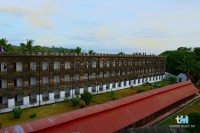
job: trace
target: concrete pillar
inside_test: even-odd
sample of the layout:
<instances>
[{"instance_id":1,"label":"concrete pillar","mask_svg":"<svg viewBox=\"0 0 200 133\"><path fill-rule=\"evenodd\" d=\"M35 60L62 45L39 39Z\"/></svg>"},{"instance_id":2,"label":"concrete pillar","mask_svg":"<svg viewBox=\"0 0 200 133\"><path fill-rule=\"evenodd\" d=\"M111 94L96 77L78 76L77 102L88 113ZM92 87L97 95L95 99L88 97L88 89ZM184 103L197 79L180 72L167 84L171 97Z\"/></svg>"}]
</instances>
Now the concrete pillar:
<instances>
[{"instance_id":1,"label":"concrete pillar","mask_svg":"<svg viewBox=\"0 0 200 133\"><path fill-rule=\"evenodd\" d=\"M15 99L13 97L12 99L8 99L8 108L14 108L15 106Z\"/></svg>"},{"instance_id":2,"label":"concrete pillar","mask_svg":"<svg viewBox=\"0 0 200 133\"><path fill-rule=\"evenodd\" d=\"M60 91L60 98L65 98L65 91Z\"/></svg>"},{"instance_id":3,"label":"concrete pillar","mask_svg":"<svg viewBox=\"0 0 200 133\"><path fill-rule=\"evenodd\" d=\"M134 80L131 80L131 86L135 85L134 84Z\"/></svg>"},{"instance_id":4,"label":"concrete pillar","mask_svg":"<svg viewBox=\"0 0 200 133\"><path fill-rule=\"evenodd\" d=\"M79 92L80 90L80 94L83 94L84 93L84 89L82 88L80 88Z\"/></svg>"},{"instance_id":5,"label":"concrete pillar","mask_svg":"<svg viewBox=\"0 0 200 133\"><path fill-rule=\"evenodd\" d=\"M113 88L112 87L112 83L109 84L109 89Z\"/></svg>"},{"instance_id":6,"label":"concrete pillar","mask_svg":"<svg viewBox=\"0 0 200 133\"><path fill-rule=\"evenodd\" d=\"M163 75L163 79L165 79L165 75Z\"/></svg>"},{"instance_id":7,"label":"concrete pillar","mask_svg":"<svg viewBox=\"0 0 200 133\"><path fill-rule=\"evenodd\" d=\"M107 91L106 90L106 85L103 85L103 92Z\"/></svg>"},{"instance_id":8,"label":"concrete pillar","mask_svg":"<svg viewBox=\"0 0 200 133\"><path fill-rule=\"evenodd\" d=\"M129 83L131 81L125 81L128 88L130 86Z\"/></svg>"},{"instance_id":9,"label":"concrete pillar","mask_svg":"<svg viewBox=\"0 0 200 133\"><path fill-rule=\"evenodd\" d=\"M42 94L40 94L40 102L42 102L43 101ZM37 95L37 103L39 103L39 95Z\"/></svg>"},{"instance_id":10,"label":"concrete pillar","mask_svg":"<svg viewBox=\"0 0 200 133\"><path fill-rule=\"evenodd\" d=\"M88 92L92 93L92 87L88 87Z\"/></svg>"},{"instance_id":11,"label":"concrete pillar","mask_svg":"<svg viewBox=\"0 0 200 133\"><path fill-rule=\"evenodd\" d=\"M54 100L54 93L49 93L49 100Z\"/></svg>"},{"instance_id":12,"label":"concrete pillar","mask_svg":"<svg viewBox=\"0 0 200 133\"><path fill-rule=\"evenodd\" d=\"M118 90L118 82L115 83L115 88L112 89L114 90Z\"/></svg>"},{"instance_id":13,"label":"concrete pillar","mask_svg":"<svg viewBox=\"0 0 200 133\"><path fill-rule=\"evenodd\" d=\"M98 86L97 84L96 89L97 94L99 94L99 84Z\"/></svg>"},{"instance_id":14,"label":"concrete pillar","mask_svg":"<svg viewBox=\"0 0 200 133\"><path fill-rule=\"evenodd\" d=\"M140 78L139 81L140 79L140 85L143 84L142 80L144 79Z\"/></svg>"},{"instance_id":15,"label":"concrete pillar","mask_svg":"<svg viewBox=\"0 0 200 133\"><path fill-rule=\"evenodd\" d=\"M147 82L149 82L149 77L147 77Z\"/></svg>"},{"instance_id":16,"label":"concrete pillar","mask_svg":"<svg viewBox=\"0 0 200 133\"><path fill-rule=\"evenodd\" d=\"M138 84L138 79L135 79L135 83L134 86L137 86Z\"/></svg>"},{"instance_id":17,"label":"concrete pillar","mask_svg":"<svg viewBox=\"0 0 200 133\"><path fill-rule=\"evenodd\" d=\"M75 91L76 90L72 89L70 91L70 97L74 97L75 93Z\"/></svg>"},{"instance_id":18,"label":"concrete pillar","mask_svg":"<svg viewBox=\"0 0 200 133\"><path fill-rule=\"evenodd\" d=\"M29 105L30 104L29 100L29 96L25 96L27 97L23 97L23 105Z\"/></svg>"}]
</instances>

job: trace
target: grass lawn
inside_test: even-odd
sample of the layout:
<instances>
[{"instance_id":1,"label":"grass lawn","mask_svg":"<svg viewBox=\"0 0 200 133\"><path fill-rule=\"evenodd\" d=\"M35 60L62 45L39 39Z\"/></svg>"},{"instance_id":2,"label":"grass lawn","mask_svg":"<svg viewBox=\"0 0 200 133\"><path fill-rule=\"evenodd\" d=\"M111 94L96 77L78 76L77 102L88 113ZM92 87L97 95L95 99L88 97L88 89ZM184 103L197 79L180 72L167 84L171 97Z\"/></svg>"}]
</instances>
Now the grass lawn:
<instances>
[{"instance_id":1,"label":"grass lawn","mask_svg":"<svg viewBox=\"0 0 200 133\"><path fill-rule=\"evenodd\" d=\"M175 117L176 118L178 114L178 116L183 115L188 115L189 113L196 112L200 112L200 100L199 100L194 103L188 106L188 107L181 111L177 113L176 113L169 118L164 121L157 126L166 126L173 125L177 125Z\"/></svg>"},{"instance_id":2,"label":"grass lawn","mask_svg":"<svg viewBox=\"0 0 200 133\"><path fill-rule=\"evenodd\" d=\"M23 109L22 115L20 119L14 119L13 116L12 112L4 114L0 114L0 123L2 124L2 128L14 125L32 121L35 120L47 117L54 115L63 113L74 110L80 108L78 107L72 107L71 102L68 101L66 104L66 102L62 102L53 104L47 105L42 106L33 108ZM145 86L141 85L143 86L139 86L125 89L116 91L114 93L114 97L118 99L121 98L132 95L137 93L137 90L142 90L146 91L157 88L158 87L149 86ZM89 105L87 106L91 106L93 105L102 103L107 102L112 100L112 97L110 92L101 94L95 95L93 95L92 103ZM160 85L161 84L164 86L171 84L167 81L162 81L160 82L154 83L154 85L156 84ZM32 114L35 113L37 116L34 118L30 118L28 117Z\"/></svg>"}]
</instances>

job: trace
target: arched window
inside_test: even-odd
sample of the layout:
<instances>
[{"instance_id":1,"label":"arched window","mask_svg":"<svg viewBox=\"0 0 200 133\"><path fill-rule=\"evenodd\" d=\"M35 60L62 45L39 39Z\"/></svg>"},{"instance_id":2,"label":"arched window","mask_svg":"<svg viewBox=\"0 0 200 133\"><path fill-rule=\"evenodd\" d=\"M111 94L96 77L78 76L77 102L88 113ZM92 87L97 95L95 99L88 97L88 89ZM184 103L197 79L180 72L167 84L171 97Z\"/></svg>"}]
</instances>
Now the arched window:
<instances>
[{"instance_id":1,"label":"arched window","mask_svg":"<svg viewBox=\"0 0 200 133\"><path fill-rule=\"evenodd\" d=\"M100 61L100 67L101 69L104 65L104 62L102 58Z\"/></svg>"},{"instance_id":2,"label":"arched window","mask_svg":"<svg viewBox=\"0 0 200 133\"><path fill-rule=\"evenodd\" d=\"M92 67L95 68L96 68L97 62L98 61L94 60L92 62Z\"/></svg>"},{"instance_id":3,"label":"arched window","mask_svg":"<svg viewBox=\"0 0 200 133\"><path fill-rule=\"evenodd\" d=\"M107 67L110 67L110 60L107 60Z\"/></svg>"},{"instance_id":4,"label":"arched window","mask_svg":"<svg viewBox=\"0 0 200 133\"><path fill-rule=\"evenodd\" d=\"M81 65L80 60L76 60L76 68L80 68Z\"/></svg>"},{"instance_id":5,"label":"arched window","mask_svg":"<svg viewBox=\"0 0 200 133\"><path fill-rule=\"evenodd\" d=\"M100 78L103 78L103 72L100 72L99 75Z\"/></svg>"}]
</instances>

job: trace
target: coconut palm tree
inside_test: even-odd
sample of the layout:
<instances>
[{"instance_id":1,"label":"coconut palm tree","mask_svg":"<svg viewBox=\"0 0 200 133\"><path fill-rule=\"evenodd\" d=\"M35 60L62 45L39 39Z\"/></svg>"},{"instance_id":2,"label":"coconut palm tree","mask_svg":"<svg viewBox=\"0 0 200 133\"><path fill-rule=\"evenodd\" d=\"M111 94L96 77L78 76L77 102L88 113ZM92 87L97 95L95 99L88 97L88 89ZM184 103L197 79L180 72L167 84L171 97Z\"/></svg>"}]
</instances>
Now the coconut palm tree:
<instances>
[{"instance_id":1,"label":"coconut palm tree","mask_svg":"<svg viewBox=\"0 0 200 133\"><path fill-rule=\"evenodd\" d=\"M78 46L78 47L74 49L74 53L77 53L78 54L82 53L82 49Z\"/></svg>"},{"instance_id":2,"label":"coconut palm tree","mask_svg":"<svg viewBox=\"0 0 200 133\"><path fill-rule=\"evenodd\" d=\"M117 54L119 55L124 55L126 53L123 53L122 51Z\"/></svg>"},{"instance_id":3,"label":"coconut palm tree","mask_svg":"<svg viewBox=\"0 0 200 133\"><path fill-rule=\"evenodd\" d=\"M27 38L27 43L26 44L24 43L20 43L20 47L22 52L27 52L32 53L34 49L33 50L33 45L32 45L34 42L34 40L28 40Z\"/></svg>"},{"instance_id":4,"label":"coconut palm tree","mask_svg":"<svg viewBox=\"0 0 200 133\"><path fill-rule=\"evenodd\" d=\"M2 46L4 51L6 52L11 50L12 49L12 45L11 44L7 44L8 40L7 42L6 38L2 38L1 40L0 38L0 46Z\"/></svg>"},{"instance_id":5,"label":"coconut palm tree","mask_svg":"<svg viewBox=\"0 0 200 133\"><path fill-rule=\"evenodd\" d=\"M195 61L194 58L193 59L190 55L189 57L184 56L182 60L183 61L178 61L178 62L180 65L176 68L182 71L187 74L191 74L189 73L193 72L194 68Z\"/></svg>"},{"instance_id":6,"label":"coconut palm tree","mask_svg":"<svg viewBox=\"0 0 200 133\"><path fill-rule=\"evenodd\" d=\"M88 52L89 54L93 54L96 53L92 50L89 50Z\"/></svg>"}]
</instances>

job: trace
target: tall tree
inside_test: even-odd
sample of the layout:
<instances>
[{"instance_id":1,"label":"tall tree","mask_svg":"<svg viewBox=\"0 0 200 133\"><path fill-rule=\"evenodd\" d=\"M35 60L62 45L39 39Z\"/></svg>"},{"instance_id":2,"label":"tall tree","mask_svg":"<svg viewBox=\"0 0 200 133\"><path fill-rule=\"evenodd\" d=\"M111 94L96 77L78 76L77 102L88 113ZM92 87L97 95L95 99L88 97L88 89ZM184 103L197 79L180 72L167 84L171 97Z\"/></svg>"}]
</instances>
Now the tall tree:
<instances>
[{"instance_id":1,"label":"tall tree","mask_svg":"<svg viewBox=\"0 0 200 133\"><path fill-rule=\"evenodd\" d=\"M179 51L184 51L191 52L192 50L191 46L190 48L184 47L180 47L176 50Z\"/></svg>"},{"instance_id":2,"label":"tall tree","mask_svg":"<svg viewBox=\"0 0 200 133\"><path fill-rule=\"evenodd\" d=\"M5 39L7 38L3 38L1 39L0 40L0 46L2 46L4 51L7 52L12 50L12 45L7 43L9 42Z\"/></svg>"},{"instance_id":3,"label":"tall tree","mask_svg":"<svg viewBox=\"0 0 200 133\"><path fill-rule=\"evenodd\" d=\"M187 74L191 74L194 70L195 59L191 56L184 56L182 60L177 62L180 64L177 68L178 69Z\"/></svg>"},{"instance_id":4,"label":"tall tree","mask_svg":"<svg viewBox=\"0 0 200 133\"><path fill-rule=\"evenodd\" d=\"M92 50L89 50L88 52L89 54L93 54L96 53Z\"/></svg>"},{"instance_id":5,"label":"tall tree","mask_svg":"<svg viewBox=\"0 0 200 133\"><path fill-rule=\"evenodd\" d=\"M167 56L166 63L166 71L175 75L180 74L178 73L184 72L191 71L191 68L184 69L187 67L191 67L187 65L190 64L192 64L194 61L196 59L196 55L192 52L182 51L166 51L168 52L164 52L159 55L165 55ZM188 63L185 62L189 61L185 58L187 58L191 59ZM192 58L193 59L194 59L193 61ZM185 63L187 64L184 64Z\"/></svg>"},{"instance_id":6,"label":"tall tree","mask_svg":"<svg viewBox=\"0 0 200 133\"><path fill-rule=\"evenodd\" d=\"M34 40L28 40L27 38L27 43L26 44L24 43L20 43L20 45L22 52L27 52L32 53L34 49L33 50L33 46Z\"/></svg>"},{"instance_id":7,"label":"tall tree","mask_svg":"<svg viewBox=\"0 0 200 133\"><path fill-rule=\"evenodd\" d=\"M196 59L200 61L200 47L195 47L193 52L194 52L197 57L198 58Z\"/></svg>"},{"instance_id":8,"label":"tall tree","mask_svg":"<svg viewBox=\"0 0 200 133\"><path fill-rule=\"evenodd\" d=\"M119 55L124 55L126 53L123 53L122 51L117 54Z\"/></svg>"},{"instance_id":9,"label":"tall tree","mask_svg":"<svg viewBox=\"0 0 200 133\"><path fill-rule=\"evenodd\" d=\"M74 51L74 52L78 54L82 53L82 50L79 46L75 48Z\"/></svg>"}]
</instances>

